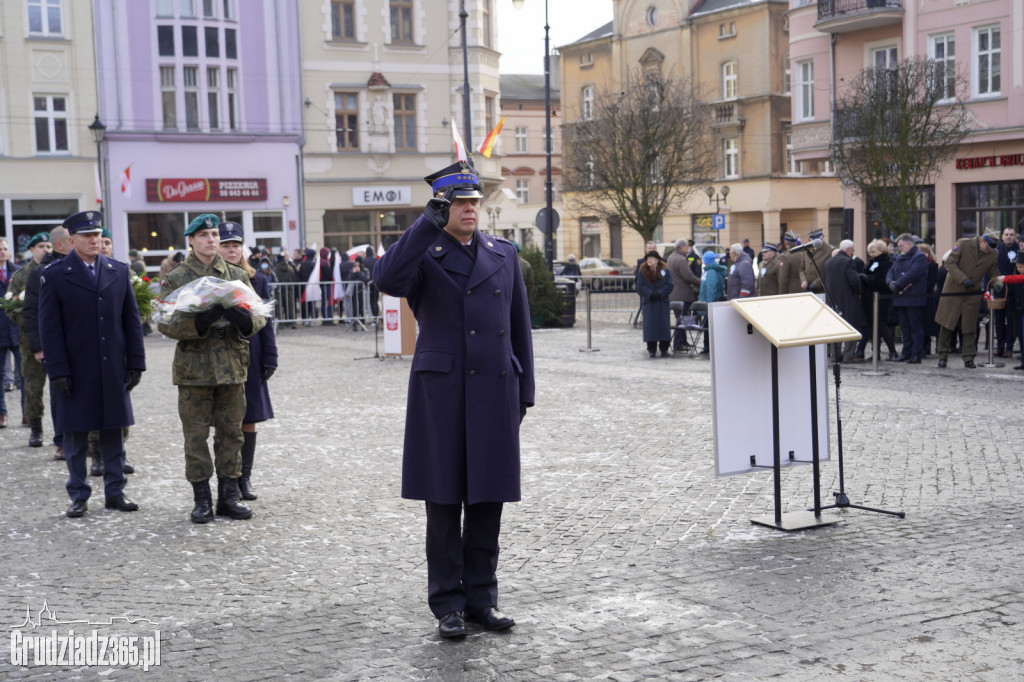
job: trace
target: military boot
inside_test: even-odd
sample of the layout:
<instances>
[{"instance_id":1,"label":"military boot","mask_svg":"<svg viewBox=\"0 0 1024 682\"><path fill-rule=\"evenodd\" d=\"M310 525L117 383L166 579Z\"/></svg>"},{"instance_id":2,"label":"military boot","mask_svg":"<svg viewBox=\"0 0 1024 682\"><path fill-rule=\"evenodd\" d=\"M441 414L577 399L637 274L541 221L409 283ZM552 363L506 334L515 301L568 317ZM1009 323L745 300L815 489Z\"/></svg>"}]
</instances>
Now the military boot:
<instances>
[{"instance_id":1,"label":"military boot","mask_svg":"<svg viewBox=\"0 0 1024 682\"><path fill-rule=\"evenodd\" d=\"M219 516L226 516L233 519L247 519L252 516L252 512L250 508L238 502L239 496L238 479L218 478L218 498L216 506L216 514Z\"/></svg>"},{"instance_id":2,"label":"military boot","mask_svg":"<svg viewBox=\"0 0 1024 682\"><path fill-rule=\"evenodd\" d=\"M192 482L194 496L195 506L191 513L190 519L193 523L202 524L208 523L214 519L214 515L212 507L212 499L209 481Z\"/></svg>"},{"instance_id":3,"label":"military boot","mask_svg":"<svg viewBox=\"0 0 1024 682\"><path fill-rule=\"evenodd\" d=\"M103 476L105 472L105 469L101 452L99 447L92 444L88 445L88 454L91 459L90 472L90 476Z\"/></svg>"},{"instance_id":4,"label":"military boot","mask_svg":"<svg viewBox=\"0 0 1024 682\"><path fill-rule=\"evenodd\" d=\"M238 481L241 498L245 500L256 500L257 496L252 489L250 482L250 478L254 460L257 432L243 432L244 440L241 450L242 464L242 473Z\"/></svg>"},{"instance_id":5,"label":"military boot","mask_svg":"<svg viewBox=\"0 0 1024 682\"><path fill-rule=\"evenodd\" d=\"M31 430L28 443L29 447L42 447L43 441L42 418L30 418L30 426Z\"/></svg>"}]
</instances>

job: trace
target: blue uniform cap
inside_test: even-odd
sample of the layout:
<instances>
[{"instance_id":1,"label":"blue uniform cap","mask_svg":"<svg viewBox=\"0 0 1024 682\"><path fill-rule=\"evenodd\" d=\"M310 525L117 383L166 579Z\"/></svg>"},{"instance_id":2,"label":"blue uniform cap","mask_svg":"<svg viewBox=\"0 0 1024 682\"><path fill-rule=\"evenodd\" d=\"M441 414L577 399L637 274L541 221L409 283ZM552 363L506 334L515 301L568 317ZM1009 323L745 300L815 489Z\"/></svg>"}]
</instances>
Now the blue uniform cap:
<instances>
[{"instance_id":1,"label":"blue uniform cap","mask_svg":"<svg viewBox=\"0 0 1024 682\"><path fill-rule=\"evenodd\" d=\"M32 236L28 243L28 248L31 248L40 243L45 242L50 242L51 238L49 232L41 232Z\"/></svg>"},{"instance_id":2,"label":"blue uniform cap","mask_svg":"<svg viewBox=\"0 0 1024 682\"><path fill-rule=\"evenodd\" d=\"M778 245L772 244L773 243L764 242L762 246L761 251L763 252L767 251L778 252L779 248Z\"/></svg>"},{"instance_id":3,"label":"blue uniform cap","mask_svg":"<svg viewBox=\"0 0 1024 682\"><path fill-rule=\"evenodd\" d=\"M450 187L455 187L455 198L483 198L479 178L472 167L464 161L460 161L425 177L424 180L431 185L433 195L437 196L443 193Z\"/></svg>"},{"instance_id":4,"label":"blue uniform cap","mask_svg":"<svg viewBox=\"0 0 1024 682\"><path fill-rule=\"evenodd\" d=\"M232 241L243 242L243 229L241 225L236 222L224 221L219 224L219 236L221 242L228 242Z\"/></svg>"},{"instance_id":5,"label":"blue uniform cap","mask_svg":"<svg viewBox=\"0 0 1024 682\"><path fill-rule=\"evenodd\" d=\"M989 247L993 249L997 247L1000 240L1000 237L998 233L992 230L987 230L982 236L985 241Z\"/></svg>"},{"instance_id":6,"label":"blue uniform cap","mask_svg":"<svg viewBox=\"0 0 1024 682\"><path fill-rule=\"evenodd\" d=\"M187 237L199 230L217 228L220 222L219 217L213 214L201 214L193 219L186 228L184 235Z\"/></svg>"},{"instance_id":7,"label":"blue uniform cap","mask_svg":"<svg viewBox=\"0 0 1024 682\"><path fill-rule=\"evenodd\" d=\"M819 239L823 238L823 230L818 229L813 231L808 234L808 239L810 240Z\"/></svg>"},{"instance_id":8,"label":"blue uniform cap","mask_svg":"<svg viewBox=\"0 0 1024 682\"><path fill-rule=\"evenodd\" d=\"M103 218L102 213L98 211L84 211L72 215L65 219L62 225L71 234L79 234L100 233L104 230L102 226ZM48 235L46 241L50 241Z\"/></svg>"}]
</instances>

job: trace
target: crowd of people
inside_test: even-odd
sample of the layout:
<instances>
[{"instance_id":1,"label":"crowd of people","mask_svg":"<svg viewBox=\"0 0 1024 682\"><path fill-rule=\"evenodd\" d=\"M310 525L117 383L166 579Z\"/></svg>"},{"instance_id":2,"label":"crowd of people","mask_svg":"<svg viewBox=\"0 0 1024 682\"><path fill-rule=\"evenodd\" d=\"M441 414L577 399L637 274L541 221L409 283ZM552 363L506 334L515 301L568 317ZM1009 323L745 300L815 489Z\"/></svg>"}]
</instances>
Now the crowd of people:
<instances>
[{"instance_id":1,"label":"crowd of people","mask_svg":"<svg viewBox=\"0 0 1024 682\"><path fill-rule=\"evenodd\" d=\"M975 368L980 328L990 314L994 356L1011 358L1023 351L1022 324L1024 313L1024 281L1002 278L1024 274L1024 238L1011 227L999 233L988 229L982 236L961 238L939 259L932 247L910 234L872 240L866 248L867 261L857 255L852 240L842 240L837 247L825 242L822 230L811 230L805 244L798 234L787 232L779 244L765 242L755 255L747 240L731 245L721 257L712 250L697 254L691 241L679 239L666 261L651 241L645 245L645 255L638 263L636 281L643 318L643 338L650 357L667 356L669 347L676 353L690 350L680 323L689 315L705 316L707 303L756 296L769 296L807 292L827 294L827 303L863 335L860 341L847 343L838 351L837 360L849 363L865 362L865 351L876 335L888 361L918 364L925 358L936 354L938 368L946 368L950 354L960 354L965 368ZM704 333L702 353L708 353L708 335ZM1024 357L1014 369L1024 370ZM675 313L675 324L670 323L670 311Z\"/></svg>"}]
</instances>

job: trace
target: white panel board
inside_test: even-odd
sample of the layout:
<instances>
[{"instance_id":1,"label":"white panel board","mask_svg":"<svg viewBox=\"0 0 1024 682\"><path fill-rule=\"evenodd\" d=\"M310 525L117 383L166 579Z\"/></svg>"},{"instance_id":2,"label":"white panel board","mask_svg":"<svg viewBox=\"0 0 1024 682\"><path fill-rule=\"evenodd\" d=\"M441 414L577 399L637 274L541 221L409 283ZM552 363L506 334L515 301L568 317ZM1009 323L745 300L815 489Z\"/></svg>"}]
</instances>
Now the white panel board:
<instances>
[{"instance_id":1,"label":"white panel board","mask_svg":"<svg viewBox=\"0 0 1024 682\"><path fill-rule=\"evenodd\" d=\"M747 321L726 302L709 305L713 414L715 441L716 474L720 476L753 471L770 471L751 466L751 456L755 456L757 465L771 466L773 461L772 389L771 374L771 343L755 329L749 334ZM781 461L783 466L789 465L789 452L793 451L795 460L810 462L812 456L811 392L809 348L815 349L816 366L819 460L828 461L830 449L826 346L820 345L784 348L778 350Z\"/></svg>"}]
</instances>

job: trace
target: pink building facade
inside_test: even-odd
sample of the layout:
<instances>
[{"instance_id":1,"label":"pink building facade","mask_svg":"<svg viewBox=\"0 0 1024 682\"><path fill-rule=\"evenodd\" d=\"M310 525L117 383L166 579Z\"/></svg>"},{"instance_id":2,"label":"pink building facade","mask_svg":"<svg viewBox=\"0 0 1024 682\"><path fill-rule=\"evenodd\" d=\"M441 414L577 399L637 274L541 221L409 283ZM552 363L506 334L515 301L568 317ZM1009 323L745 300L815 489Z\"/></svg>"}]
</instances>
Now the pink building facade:
<instances>
[{"instance_id":1,"label":"pink building facade","mask_svg":"<svg viewBox=\"0 0 1024 682\"><path fill-rule=\"evenodd\" d=\"M1024 4L1019 0L995 0L983 3L961 0L915 3L904 0L795 0L789 9L793 123L793 155L798 162L829 168L832 104L858 72L869 66L884 66L913 56L951 62L968 83L967 98L972 132L959 151L929 187L922 188L921 211L911 229L942 253L959 238L1011 227L1024 232ZM898 235L905 227L881 225L862 197L847 191L845 207L853 209L852 235L860 251L871 238Z\"/></svg>"}]
</instances>

